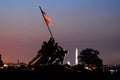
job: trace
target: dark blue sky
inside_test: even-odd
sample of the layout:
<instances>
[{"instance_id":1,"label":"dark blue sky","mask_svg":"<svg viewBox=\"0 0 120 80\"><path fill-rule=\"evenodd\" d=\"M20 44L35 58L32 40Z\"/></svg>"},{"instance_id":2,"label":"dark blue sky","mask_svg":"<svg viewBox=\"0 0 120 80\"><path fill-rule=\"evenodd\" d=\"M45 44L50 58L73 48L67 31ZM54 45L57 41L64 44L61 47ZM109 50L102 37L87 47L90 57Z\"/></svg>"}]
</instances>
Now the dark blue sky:
<instances>
[{"instance_id":1,"label":"dark blue sky","mask_svg":"<svg viewBox=\"0 0 120 80\"><path fill-rule=\"evenodd\" d=\"M18 58L19 60L28 63L37 53L37 52L41 47L43 41L48 40L50 36L46 26L44 24L43 19L41 13L39 9L39 5L41 5L42 9L47 13L52 20L54 25L50 25L50 27L52 31L56 41L65 49L69 50L69 54L66 55L64 63L65 62L69 60L73 63L74 63L75 48L78 48L80 53L83 49L87 48L91 48L99 50L100 54L100 56L103 60L105 65L106 64L118 64L120 60L120 8L120 0L1 0L0 3L0 53L2 54L4 62L16 62Z\"/></svg>"}]
</instances>

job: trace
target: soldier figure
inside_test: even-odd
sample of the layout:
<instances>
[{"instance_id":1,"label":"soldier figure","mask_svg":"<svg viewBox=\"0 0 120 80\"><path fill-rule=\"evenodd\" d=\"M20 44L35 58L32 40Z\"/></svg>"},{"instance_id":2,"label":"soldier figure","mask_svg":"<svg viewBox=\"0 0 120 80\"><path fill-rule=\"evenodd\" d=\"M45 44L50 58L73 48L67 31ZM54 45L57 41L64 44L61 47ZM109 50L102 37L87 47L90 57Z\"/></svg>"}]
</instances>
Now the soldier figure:
<instances>
[{"instance_id":1,"label":"soldier figure","mask_svg":"<svg viewBox=\"0 0 120 80\"><path fill-rule=\"evenodd\" d=\"M63 63L64 58L65 54L69 51L66 50L65 52L62 47L58 46L58 43L55 43L55 42L54 38L49 38L51 39L47 42L43 42L43 44L41 48L38 52L37 56L35 58L34 57L32 61L30 61L28 65L31 65L36 59L37 61L33 64L37 66L37 65L44 64L42 65L47 64L52 64L54 62L57 64L61 63L62 65Z\"/></svg>"}]
</instances>

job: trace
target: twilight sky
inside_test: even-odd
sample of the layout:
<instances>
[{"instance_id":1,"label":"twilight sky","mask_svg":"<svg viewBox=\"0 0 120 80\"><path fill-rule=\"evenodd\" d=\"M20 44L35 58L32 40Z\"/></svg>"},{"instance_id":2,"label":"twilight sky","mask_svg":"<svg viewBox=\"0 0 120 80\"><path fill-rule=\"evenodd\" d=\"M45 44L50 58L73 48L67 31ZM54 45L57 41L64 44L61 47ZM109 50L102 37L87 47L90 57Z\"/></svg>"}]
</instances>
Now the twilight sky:
<instances>
[{"instance_id":1,"label":"twilight sky","mask_svg":"<svg viewBox=\"0 0 120 80\"><path fill-rule=\"evenodd\" d=\"M16 62L18 58L20 61L28 63L32 58L36 56L38 51L41 47L43 41L48 41L50 37L50 35L47 28L44 24L43 19L41 13L39 9L39 5L41 5L42 9L46 12L53 21L53 25L50 25L50 27L56 40L59 44L61 46L65 49L69 50L69 54L66 55L64 62L68 61L69 60L72 64L74 63L75 49L76 48L78 48L80 53L83 49L88 48L92 48L98 50L100 53L99 57L104 61L104 64L119 64L120 62L120 0L0 0L0 53L2 54L2 58L4 62Z\"/></svg>"}]
</instances>

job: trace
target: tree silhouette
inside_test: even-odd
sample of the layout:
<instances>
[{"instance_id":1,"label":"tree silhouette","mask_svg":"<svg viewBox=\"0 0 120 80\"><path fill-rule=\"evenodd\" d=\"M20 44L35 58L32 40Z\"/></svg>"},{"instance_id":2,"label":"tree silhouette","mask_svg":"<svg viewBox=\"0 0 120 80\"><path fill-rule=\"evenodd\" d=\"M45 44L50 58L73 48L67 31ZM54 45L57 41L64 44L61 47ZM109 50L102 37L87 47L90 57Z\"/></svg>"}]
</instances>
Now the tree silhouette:
<instances>
[{"instance_id":1,"label":"tree silhouette","mask_svg":"<svg viewBox=\"0 0 120 80\"><path fill-rule=\"evenodd\" d=\"M0 67L2 67L4 65L2 60L1 53L0 55Z\"/></svg>"},{"instance_id":2,"label":"tree silhouette","mask_svg":"<svg viewBox=\"0 0 120 80\"><path fill-rule=\"evenodd\" d=\"M102 66L103 66L103 61L98 57L99 53L98 51L93 49L87 48L81 52L80 53L78 57L79 63L83 64L87 69L91 70L98 69Z\"/></svg>"}]
</instances>

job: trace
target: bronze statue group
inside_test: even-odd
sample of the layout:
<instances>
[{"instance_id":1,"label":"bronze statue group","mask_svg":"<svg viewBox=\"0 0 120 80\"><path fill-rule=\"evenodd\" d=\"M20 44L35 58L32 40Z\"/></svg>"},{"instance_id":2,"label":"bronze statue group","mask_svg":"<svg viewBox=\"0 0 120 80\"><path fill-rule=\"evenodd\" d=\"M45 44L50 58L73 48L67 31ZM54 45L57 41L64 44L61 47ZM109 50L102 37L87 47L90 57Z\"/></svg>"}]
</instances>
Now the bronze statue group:
<instances>
[{"instance_id":1,"label":"bronze statue group","mask_svg":"<svg viewBox=\"0 0 120 80\"><path fill-rule=\"evenodd\" d=\"M28 64L28 65L32 65L36 66L50 64L63 64L63 62L64 58L68 51L63 49L61 46L59 46L57 42L55 42L54 38L51 37L48 42L44 41L42 46L40 50L38 52L36 56L36 57L33 58Z\"/></svg>"}]
</instances>

